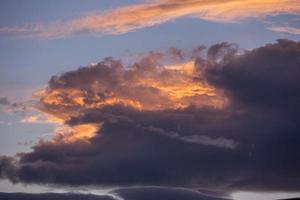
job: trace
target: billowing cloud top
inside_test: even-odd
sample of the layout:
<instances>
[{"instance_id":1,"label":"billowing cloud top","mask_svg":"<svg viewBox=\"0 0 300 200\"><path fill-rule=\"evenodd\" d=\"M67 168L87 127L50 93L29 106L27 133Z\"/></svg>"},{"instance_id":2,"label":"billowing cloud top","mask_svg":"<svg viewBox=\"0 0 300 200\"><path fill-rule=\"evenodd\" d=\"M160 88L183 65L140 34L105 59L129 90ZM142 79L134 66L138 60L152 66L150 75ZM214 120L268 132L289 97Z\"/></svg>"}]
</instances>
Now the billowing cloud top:
<instances>
[{"instance_id":1,"label":"billowing cloud top","mask_svg":"<svg viewBox=\"0 0 300 200\"><path fill-rule=\"evenodd\" d=\"M37 94L40 100L36 106L41 112L62 122L53 139L46 141L42 141L34 146L32 152L19 154L17 159L6 157L1 158L0 167L1 177L17 182L79 186L86 185L97 185L109 187L118 186L174 186L209 192L210 194L225 195L235 191L300 191L300 185L299 113L300 85L300 43L287 40L278 40L277 42L249 51L241 51L234 45L226 43L217 44L207 48L202 47L189 52L174 49L161 53L152 52L132 65L125 65L119 60L108 58L96 64L54 76L50 80L46 89Z\"/></svg>"},{"instance_id":2,"label":"billowing cloud top","mask_svg":"<svg viewBox=\"0 0 300 200\"><path fill-rule=\"evenodd\" d=\"M22 27L4 27L0 28L0 32L5 33L15 33L26 37L55 38L59 38L82 33L111 34L120 34L142 28L164 23L184 17L192 17L207 20L221 22L235 22L246 19L253 18L259 19L268 16L272 16L282 14L299 15L300 11L300 5L298 0L156 0L122 7L116 9L97 12L81 17L74 19L62 21L58 21L46 24L36 24L26 25Z\"/></svg>"}]
</instances>

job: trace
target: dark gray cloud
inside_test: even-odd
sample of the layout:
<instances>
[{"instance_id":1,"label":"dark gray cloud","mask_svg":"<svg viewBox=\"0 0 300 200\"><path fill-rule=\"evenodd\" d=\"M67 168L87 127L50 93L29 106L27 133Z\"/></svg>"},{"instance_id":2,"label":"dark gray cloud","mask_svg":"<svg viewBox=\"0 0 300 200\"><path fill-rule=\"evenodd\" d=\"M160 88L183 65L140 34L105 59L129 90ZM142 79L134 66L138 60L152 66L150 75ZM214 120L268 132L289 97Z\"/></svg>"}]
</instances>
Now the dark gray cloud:
<instances>
[{"instance_id":1,"label":"dark gray cloud","mask_svg":"<svg viewBox=\"0 0 300 200\"><path fill-rule=\"evenodd\" d=\"M16 176L15 171L16 173L15 159L11 157L5 156L0 156L0 178L2 179L6 178L11 180L12 182L16 182Z\"/></svg>"},{"instance_id":2,"label":"dark gray cloud","mask_svg":"<svg viewBox=\"0 0 300 200\"><path fill-rule=\"evenodd\" d=\"M158 134L137 126L133 123L123 122L116 123L106 123L102 128L101 132L98 137L91 139L90 144L79 143L63 144L44 144L35 147L34 153L24 154L20 162L21 166L18 170L18 175L21 180L27 182L31 182L44 183L42 182L79 185L83 184L94 185L98 184L111 186L118 185L169 185L194 187L193 182L202 185L211 184L216 187L222 187L226 179L230 178L231 171L230 166L235 164L241 166L237 157L241 157L239 152L216 147L183 142L179 140L171 138L167 136ZM211 178L218 172L218 183L214 184L214 179ZM226 165L220 169L219 164ZM79 172L80 176L73 176Z\"/></svg>"},{"instance_id":3,"label":"dark gray cloud","mask_svg":"<svg viewBox=\"0 0 300 200\"><path fill-rule=\"evenodd\" d=\"M20 154L18 163L11 162L13 178L24 183L44 183L68 185L137 186L177 186L202 191L209 191L214 194L227 194L238 190L261 191L300 191L300 118L298 118L300 97L300 43L286 40L279 41L253 50L240 53L236 46L224 42L206 49L206 56L202 56L205 52L201 48L201 53L193 57L196 61L197 73L193 73L193 80L203 85L203 81L211 87L223 92L228 101L225 107L215 107L208 104L200 106L191 103L181 108L173 108L168 105L162 109L139 109L131 104L117 103L98 106L83 106L73 100L67 92L75 94L70 88L78 90L85 94L84 105L97 103L96 98L104 99L111 98L112 92L140 101L147 107L164 100L164 95L149 86L140 88L138 85L130 86L128 80L142 81L138 77L155 76L155 80L163 81L163 86L167 85L168 77L174 78L170 71L161 72L157 67L157 62L163 55L155 53L132 66L134 70L129 73L122 68L122 62L111 59L106 59L95 67L86 67L54 77L50 80L48 90L58 92L60 100L46 101L43 96L40 103L43 110L53 114L64 112L65 123L71 126L86 124L102 124L97 134L86 141L65 142L58 140L54 142L42 142L34 146L32 152ZM151 91L148 99L138 93L143 89ZM184 53L173 50L175 55L180 57ZM100 91L95 81L102 82ZM8 171L1 168L1 175ZM1 177L12 178L7 175ZM150 104L148 100L154 100Z\"/></svg>"},{"instance_id":4,"label":"dark gray cloud","mask_svg":"<svg viewBox=\"0 0 300 200\"><path fill-rule=\"evenodd\" d=\"M9 103L8 99L5 97L0 97L0 105L8 105Z\"/></svg>"},{"instance_id":5,"label":"dark gray cloud","mask_svg":"<svg viewBox=\"0 0 300 200\"><path fill-rule=\"evenodd\" d=\"M253 106L263 108L268 108L277 110L280 109L289 111L300 107L295 106L299 103L300 93L299 77L300 75L300 47L299 43L281 39L275 44L271 44L248 52L243 55L232 57L226 61L216 64L206 69L206 76L209 81L218 87L224 88L230 97L235 101L234 103L242 103L246 106Z\"/></svg>"},{"instance_id":6,"label":"dark gray cloud","mask_svg":"<svg viewBox=\"0 0 300 200\"><path fill-rule=\"evenodd\" d=\"M0 200L55 200L83 200L81 199L88 200L115 200L115 199L109 196L102 196L86 194L87 195L81 194L63 193L64 194L46 193L39 194L19 193L0 193Z\"/></svg>"},{"instance_id":7,"label":"dark gray cloud","mask_svg":"<svg viewBox=\"0 0 300 200\"><path fill-rule=\"evenodd\" d=\"M177 188L157 187L139 187L135 188L125 188L114 191L116 194L120 196L126 200L151 200L155 199L160 200L213 200L226 200L223 198L218 198L201 194L201 193L190 190Z\"/></svg>"}]
</instances>

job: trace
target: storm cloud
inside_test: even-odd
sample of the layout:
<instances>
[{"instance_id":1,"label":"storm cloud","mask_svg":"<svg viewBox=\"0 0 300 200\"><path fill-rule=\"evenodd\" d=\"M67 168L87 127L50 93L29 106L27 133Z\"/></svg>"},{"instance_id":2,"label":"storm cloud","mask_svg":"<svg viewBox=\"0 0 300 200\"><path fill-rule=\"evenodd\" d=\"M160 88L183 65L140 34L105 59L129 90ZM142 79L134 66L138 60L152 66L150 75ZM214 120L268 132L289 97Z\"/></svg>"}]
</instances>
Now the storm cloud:
<instances>
[{"instance_id":1,"label":"storm cloud","mask_svg":"<svg viewBox=\"0 0 300 200\"><path fill-rule=\"evenodd\" d=\"M125 66L121 61L110 58L93 65L52 77L46 89L39 94L40 101L37 107L44 113L63 120L65 126L52 140L42 141L34 146L32 152L18 154L18 161L1 162L1 176L18 182L78 186L83 185L120 186L173 186L225 195L238 190L259 191L300 191L300 125L300 119L298 115L300 108L300 43L287 40L278 40L277 42L248 51L240 51L236 45L225 43L217 44L197 52L193 51L178 54L154 53L129 66ZM5 172L9 172L14 175L7 176Z\"/></svg>"}]
</instances>

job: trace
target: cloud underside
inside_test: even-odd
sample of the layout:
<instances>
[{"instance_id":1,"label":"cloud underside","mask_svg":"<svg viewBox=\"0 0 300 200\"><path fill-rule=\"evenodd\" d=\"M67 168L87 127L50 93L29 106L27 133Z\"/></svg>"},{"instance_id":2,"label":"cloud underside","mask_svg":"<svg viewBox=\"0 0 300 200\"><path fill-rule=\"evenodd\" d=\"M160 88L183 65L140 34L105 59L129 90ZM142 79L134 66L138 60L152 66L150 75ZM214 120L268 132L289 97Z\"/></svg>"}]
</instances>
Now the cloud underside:
<instances>
[{"instance_id":1,"label":"cloud underside","mask_svg":"<svg viewBox=\"0 0 300 200\"><path fill-rule=\"evenodd\" d=\"M11 200L15 200L19 199L26 200L54 200L52 199L59 200L83 200L81 199L90 200L115 200L113 197L107 196L86 195L80 194L67 194L69 193L62 194L48 193L42 194L38 194L18 193L0 193L0 199Z\"/></svg>"},{"instance_id":2,"label":"cloud underside","mask_svg":"<svg viewBox=\"0 0 300 200\"><path fill-rule=\"evenodd\" d=\"M185 17L190 17L219 22L235 22L247 19L261 19L268 16L272 16L282 14L299 15L300 11L300 6L298 0L223 0L219 1L211 0L155 0L155 1L126 6L114 9L91 13L85 16L63 21L58 21L46 24L36 24L26 25L22 27L4 27L0 28L0 32L5 33L14 33L22 37L37 37L47 39L56 38L60 38L83 33L106 34L120 34L125 33L139 29L165 23L174 20Z\"/></svg>"},{"instance_id":3,"label":"cloud underside","mask_svg":"<svg viewBox=\"0 0 300 200\"><path fill-rule=\"evenodd\" d=\"M158 199L158 200L162 199L183 200L181 199L188 200L226 200L222 198L215 198L210 196L204 195L198 192L193 191L180 188L155 187L136 187L134 188L125 188L112 191L106 195L93 195L69 193L64 193L60 194L56 193L32 194L20 193L0 193L0 199L11 200L21 199L24 200L53 200L51 199L60 200L82 200L80 199L89 200L149 200Z\"/></svg>"},{"instance_id":4,"label":"cloud underside","mask_svg":"<svg viewBox=\"0 0 300 200\"><path fill-rule=\"evenodd\" d=\"M52 140L42 141L34 146L32 152L19 154L17 159L9 157L1 157L0 174L2 178L7 178L14 182L78 186L87 185L95 185L108 187L123 186L147 186L151 185L173 187L182 187L202 191L208 191L212 194L229 194L235 191L300 191L300 145L299 125L300 75L300 43L287 40L278 40L278 42L249 51L242 52L234 45L226 43L217 44L207 48L201 47L187 53L174 48L162 53L153 52L131 65L125 65L119 60L108 58L96 64L54 76L50 79L46 89L38 93L40 100L36 106L41 112L63 121Z\"/></svg>"}]
</instances>

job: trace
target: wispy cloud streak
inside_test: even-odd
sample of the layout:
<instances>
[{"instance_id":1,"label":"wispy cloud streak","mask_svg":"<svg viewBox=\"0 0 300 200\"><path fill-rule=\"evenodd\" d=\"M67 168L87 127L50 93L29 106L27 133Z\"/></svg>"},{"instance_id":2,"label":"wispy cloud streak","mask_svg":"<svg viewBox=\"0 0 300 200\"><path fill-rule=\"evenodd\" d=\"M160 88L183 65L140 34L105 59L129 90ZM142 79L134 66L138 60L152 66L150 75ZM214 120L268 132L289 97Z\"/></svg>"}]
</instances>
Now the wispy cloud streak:
<instances>
[{"instance_id":1,"label":"wispy cloud streak","mask_svg":"<svg viewBox=\"0 0 300 200\"><path fill-rule=\"evenodd\" d=\"M300 28L296 28L287 26L275 26L273 27L269 27L269 30L276 32L285 33L287 33L295 35L300 35Z\"/></svg>"},{"instance_id":2,"label":"wispy cloud streak","mask_svg":"<svg viewBox=\"0 0 300 200\"><path fill-rule=\"evenodd\" d=\"M74 35L86 33L103 34L121 34L143 28L161 24L184 17L192 17L210 21L225 22L225 23L238 21L251 18L261 18L274 15L283 14L289 14L298 15L300 11L300 5L298 0L221 0L217 1L213 0L158 0L149 2L126 6L115 9L89 14L84 16L69 20L52 22L47 24L38 24L21 27L4 27L0 28L0 32L5 33L14 33L23 37L36 37L46 39L61 38Z\"/></svg>"}]
</instances>

